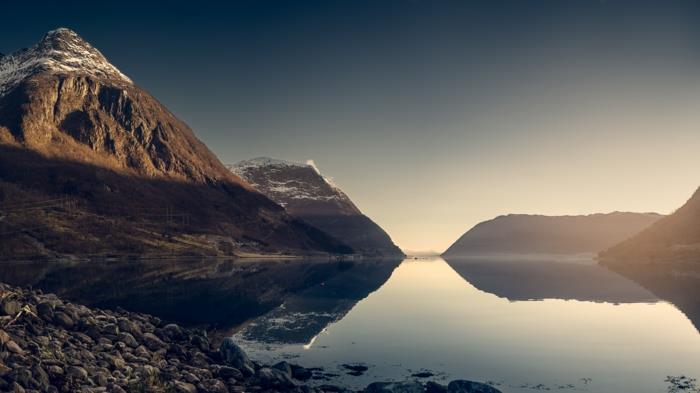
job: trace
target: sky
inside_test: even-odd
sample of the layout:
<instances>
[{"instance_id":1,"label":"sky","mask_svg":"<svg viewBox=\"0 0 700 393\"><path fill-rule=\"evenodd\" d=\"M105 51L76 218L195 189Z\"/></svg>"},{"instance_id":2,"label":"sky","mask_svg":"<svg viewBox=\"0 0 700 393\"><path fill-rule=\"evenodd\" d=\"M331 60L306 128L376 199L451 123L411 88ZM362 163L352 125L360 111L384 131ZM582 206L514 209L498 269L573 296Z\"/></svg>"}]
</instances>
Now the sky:
<instances>
[{"instance_id":1,"label":"sky","mask_svg":"<svg viewBox=\"0 0 700 393\"><path fill-rule=\"evenodd\" d=\"M511 213L560 215L618 211L671 212L685 202L700 183L694 172L700 165L700 3L695 1L527 1L441 1L413 0L277 1L255 0L228 2L104 2L38 1L4 4L0 36L0 52L9 53L37 42L49 29L70 27L99 49L118 68L184 120L225 164L260 156L299 161L312 160L404 249L441 251L478 222Z\"/></svg>"}]
</instances>

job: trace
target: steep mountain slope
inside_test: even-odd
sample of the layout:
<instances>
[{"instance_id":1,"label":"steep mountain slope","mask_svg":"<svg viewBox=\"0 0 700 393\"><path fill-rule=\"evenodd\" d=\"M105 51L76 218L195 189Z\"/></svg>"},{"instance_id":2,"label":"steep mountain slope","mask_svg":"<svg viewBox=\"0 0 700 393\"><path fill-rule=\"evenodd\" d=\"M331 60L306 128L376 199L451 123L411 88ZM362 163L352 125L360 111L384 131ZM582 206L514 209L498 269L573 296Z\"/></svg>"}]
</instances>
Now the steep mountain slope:
<instances>
[{"instance_id":1,"label":"steep mountain slope","mask_svg":"<svg viewBox=\"0 0 700 393\"><path fill-rule=\"evenodd\" d=\"M595 214L583 216L551 216L511 214L480 223L461 236L443 255L449 257L486 253L530 253L547 254L595 253L631 236L663 217L653 213L638 213L616 212L607 214Z\"/></svg>"},{"instance_id":2,"label":"steep mountain slope","mask_svg":"<svg viewBox=\"0 0 700 393\"><path fill-rule=\"evenodd\" d=\"M0 58L0 212L1 256L8 257L66 254L86 255L163 253L238 254L245 252L286 253L349 252L348 247L305 223L291 217L279 206L254 190L244 181L229 172L184 123L107 61L103 55L71 30L61 28L50 32L34 47Z\"/></svg>"},{"instance_id":3,"label":"steep mountain slope","mask_svg":"<svg viewBox=\"0 0 700 393\"><path fill-rule=\"evenodd\" d=\"M282 206L291 214L345 242L357 252L365 254L395 256L403 255L399 248L395 246L388 235L375 223L360 212L347 195L319 172L316 167L310 164L304 164L267 158L258 158L250 160L242 161L230 167L231 171L248 182L255 188Z\"/></svg>"},{"instance_id":4,"label":"steep mountain slope","mask_svg":"<svg viewBox=\"0 0 700 393\"><path fill-rule=\"evenodd\" d=\"M615 245L600 253L599 258L601 264L637 282L658 296L672 303L687 315L696 328L700 330L700 189L698 189L684 205L672 214L664 218L630 238Z\"/></svg>"},{"instance_id":5,"label":"steep mountain slope","mask_svg":"<svg viewBox=\"0 0 700 393\"><path fill-rule=\"evenodd\" d=\"M602 259L609 259L628 260L635 263L644 262L654 262L689 261L696 260L700 255L700 189L698 189L686 203L674 213L660 220L653 225L645 229L631 238L617 244L601 253Z\"/></svg>"}]
</instances>

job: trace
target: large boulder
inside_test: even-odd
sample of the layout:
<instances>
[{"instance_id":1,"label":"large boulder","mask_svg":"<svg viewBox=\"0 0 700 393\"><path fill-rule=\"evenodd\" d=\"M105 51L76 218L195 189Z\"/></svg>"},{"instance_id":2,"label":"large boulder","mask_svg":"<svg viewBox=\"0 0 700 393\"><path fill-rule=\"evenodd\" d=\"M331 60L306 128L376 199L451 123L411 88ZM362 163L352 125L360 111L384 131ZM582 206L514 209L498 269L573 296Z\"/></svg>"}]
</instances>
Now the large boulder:
<instances>
[{"instance_id":1,"label":"large boulder","mask_svg":"<svg viewBox=\"0 0 700 393\"><path fill-rule=\"evenodd\" d=\"M372 383L365 388L365 393L424 393L425 389L421 383L416 381L406 381L404 382L376 382Z\"/></svg>"},{"instance_id":2,"label":"large boulder","mask_svg":"<svg viewBox=\"0 0 700 393\"><path fill-rule=\"evenodd\" d=\"M449 393L502 393L501 391L489 385L482 383L472 381L462 380L454 380L449 383L447 389Z\"/></svg>"},{"instance_id":3,"label":"large boulder","mask_svg":"<svg viewBox=\"0 0 700 393\"><path fill-rule=\"evenodd\" d=\"M223 340L220 346L219 351L223 361L247 375L251 375L255 373L254 365L242 348L237 345L232 338L228 337Z\"/></svg>"}]
</instances>

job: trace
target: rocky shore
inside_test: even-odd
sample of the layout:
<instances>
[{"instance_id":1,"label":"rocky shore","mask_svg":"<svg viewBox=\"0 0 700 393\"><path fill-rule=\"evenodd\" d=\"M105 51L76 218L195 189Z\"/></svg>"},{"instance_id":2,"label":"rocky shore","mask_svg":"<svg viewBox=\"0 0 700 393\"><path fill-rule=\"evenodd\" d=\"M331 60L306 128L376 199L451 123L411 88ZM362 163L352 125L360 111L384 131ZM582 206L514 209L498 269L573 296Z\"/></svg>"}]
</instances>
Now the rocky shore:
<instances>
[{"instance_id":1,"label":"rocky shore","mask_svg":"<svg viewBox=\"0 0 700 393\"><path fill-rule=\"evenodd\" d=\"M312 386L305 383L312 375L311 370L284 362L270 366L258 364L250 360L243 350L230 338L225 338L217 348L211 342L205 331L183 328L153 316L120 310L115 311L94 309L64 301L52 294L0 284L0 391L19 392L166 392L190 393L261 392L337 393L350 391L342 387L331 385ZM417 381L371 383L364 391L368 393L499 393L497 389L481 383L457 380L445 386L432 382L424 384Z\"/></svg>"}]
</instances>

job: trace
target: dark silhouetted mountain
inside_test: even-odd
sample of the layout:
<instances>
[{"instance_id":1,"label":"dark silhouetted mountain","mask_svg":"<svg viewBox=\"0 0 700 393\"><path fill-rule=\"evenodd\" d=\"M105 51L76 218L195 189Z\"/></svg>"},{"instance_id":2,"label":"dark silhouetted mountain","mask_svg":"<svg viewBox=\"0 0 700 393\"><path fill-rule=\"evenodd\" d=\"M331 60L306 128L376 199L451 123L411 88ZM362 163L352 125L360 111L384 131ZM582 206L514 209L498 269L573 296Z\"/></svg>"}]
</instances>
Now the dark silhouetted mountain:
<instances>
[{"instance_id":1,"label":"dark silhouetted mountain","mask_svg":"<svg viewBox=\"0 0 700 393\"><path fill-rule=\"evenodd\" d=\"M672 214L662 219L630 238L620 242L601 253L602 259L610 259L627 260L632 263L649 262L696 260L700 257L700 188L693 195L684 205Z\"/></svg>"},{"instance_id":2,"label":"dark silhouetted mountain","mask_svg":"<svg viewBox=\"0 0 700 393\"><path fill-rule=\"evenodd\" d=\"M258 158L250 160L242 161L230 167L233 172L248 182L255 188L282 206L291 214L326 232L352 247L356 252L368 255L403 256L402 252L392 241L385 231L360 211L343 191L327 178L322 175L314 165L264 158Z\"/></svg>"},{"instance_id":3,"label":"dark silhouetted mountain","mask_svg":"<svg viewBox=\"0 0 700 393\"><path fill-rule=\"evenodd\" d=\"M660 219L663 216L653 213L640 213L615 212L607 214L596 214L576 216L552 216L511 214L480 223L461 236L443 255L449 257L496 253L535 254L559 254L596 253L631 236Z\"/></svg>"},{"instance_id":4,"label":"dark silhouetted mountain","mask_svg":"<svg viewBox=\"0 0 700 393\"><path fill-rule=\"evenodd\" d=\"M600 260L602 264L638 282L660 297L671 302L687 315L697 328L700 327L700 258L700 188L692 196L685 204L669 216L665 217L632 237L600 253Z\"/></svg>"},{"instance_id":5,"label":"dark silhouetted mountain","mask_svg":"<svg viewBox=\"0 0 700 393\"><path fill-rule=\"evenodd\" d=\"M154 98L136 85L106 60L103 55L71 30L63 28L49 32L36 46L0 58L0 206L0 255L16 257L41 255L178 254L306 253L351 252L349 248L326 234L295 218L226 169L184 122L179 120Z\"/></svg>"}]
</instances>

